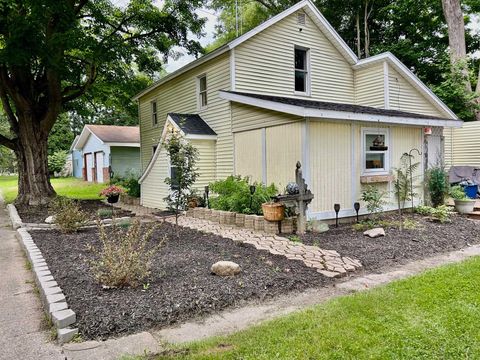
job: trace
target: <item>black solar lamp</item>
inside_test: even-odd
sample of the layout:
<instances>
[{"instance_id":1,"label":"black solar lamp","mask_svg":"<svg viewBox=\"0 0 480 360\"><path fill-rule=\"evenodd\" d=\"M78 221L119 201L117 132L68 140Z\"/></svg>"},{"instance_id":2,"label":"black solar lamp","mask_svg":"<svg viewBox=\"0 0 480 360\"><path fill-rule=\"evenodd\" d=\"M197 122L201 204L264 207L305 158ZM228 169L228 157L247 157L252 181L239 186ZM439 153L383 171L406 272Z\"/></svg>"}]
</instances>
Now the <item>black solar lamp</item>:
<instances>
[{"instance_id":1,"label":"black solar lamp","mask_svg":"<svg viewBox=\"0 0 480 360\"><path fill-rule=\"evenodd\" d=\"M356 212L356 214L357 224L359 221L359 214L360 204L359 202L355 202L354 204L354 208Z\"/></svg>"},{"instance_id":2,"label":"black solar lamp","mask_svg":"<svg viewBox=\"0 0 480 360\"><path fill-rule=\"evenodd\" d=\"M205 202L208 209L209 207L209 187L207 184L204 189L205 193Z\"/></svg>"},{"instance_id":3,"label":"black solar lamp","mask_svg":"<svg viewBox=\"0 0 480 360\"><path fill-rule=\"evenodd\" d=\"M338 229L338 216L340 209L340 204L334 204L334 208L336 215L336 226Z\"/></svg>"}]
</instances>

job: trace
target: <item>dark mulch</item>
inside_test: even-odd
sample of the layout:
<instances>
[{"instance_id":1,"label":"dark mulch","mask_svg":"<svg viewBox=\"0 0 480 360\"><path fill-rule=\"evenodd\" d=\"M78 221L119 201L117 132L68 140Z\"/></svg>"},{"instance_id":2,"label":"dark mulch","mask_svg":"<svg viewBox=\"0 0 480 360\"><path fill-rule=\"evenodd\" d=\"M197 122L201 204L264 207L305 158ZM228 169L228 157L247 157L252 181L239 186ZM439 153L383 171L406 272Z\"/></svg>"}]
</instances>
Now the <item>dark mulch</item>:
<instances>
[{"instance_id":1,"label":"dark mulch","mask_svg":"<svg viewBox=\"0 0 480 360\"><path fill-rule=\"evenodd\" d=\"M385 228L386 236L373 239L367 237L361 232L353 230L352 224L341 224L338 229L331 225L330 230L324 233L308 233L300 237L305 244L316 245L324 249L332 249L337 251L342 255L359 259L368 271L377 271L387 267L405 263L412 260L425 258L437 254L457 250L466 247L470 244L480 244L480 224L458 215L452 216L452 222L443 224L429 221L419 215L415 215L414 220L419 223L417 228L401 232L398 228ZM395 220L395 217L386 215L385 220ZM411 219L411 214L406 216Z\"/></svg>"},{"instance_id":2,"label":"dark mulch","mask_svg":"<svg viewBox=\"0 0 480 360\"><path fill-rule=\"evenodd\" d=\"M86 244L99 245L96 229L89 229L73 235L63 235L55 231L33 231L32 236L42 252L54 277L64 291L70 307L76 312L79 330L85 339L105 338L164 326L218 311L225 308L240 305L247 300L268 298L292 291L330 284L333 281L306 267L301 262L289 260L282 256L272 255L265 251L260 251L247 244L239 245L230 240L184 228L180 228L177 235L174 225L164 224L155 233L150 245L156 244L161 236L166 235L168 239L166 243L155 256L152 273L148 280L149 288L143 292L143 287L105 290L94 281L86 260L93 256L86 249ZM218 277L210 273L211 265L220 260L229 260L237 262L243 269L242 273L234 277Z\"/></svg>"},{"instance_id":3,"label":"dark mulch","mask_svg":"<svg viewBox=\"0 0 480 360\"><path fill-rule=\"evenodd\" d=\"M16 206L20 217L24 223L43 223L48 216L53 214L50 210L47 205L42 205L38 206ZM76 200L80 205L81 209L90 215L91 220L95 220L98 218L104 219L105 218L111 218L111 215L106 215L98 216L98 210L103 209L107 209L111 210L113 207L99 200ZM129 211L119 209L115 209L114 213L116 217L131 216L132 213Z\"/></svg>"}]
</instances>

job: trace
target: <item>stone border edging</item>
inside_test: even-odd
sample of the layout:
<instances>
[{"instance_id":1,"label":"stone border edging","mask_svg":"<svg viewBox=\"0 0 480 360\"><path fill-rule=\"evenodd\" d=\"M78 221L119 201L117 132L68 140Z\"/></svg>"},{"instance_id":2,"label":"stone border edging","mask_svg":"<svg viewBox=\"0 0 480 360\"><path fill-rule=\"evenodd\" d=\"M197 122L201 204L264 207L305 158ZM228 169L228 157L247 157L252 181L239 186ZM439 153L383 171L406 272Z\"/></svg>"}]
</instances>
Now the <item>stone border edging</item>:
<instances>
[{"instance_id":1,"label":"stone border edging","mask_svg":"<svg viewBox=\"0 0 480 360\"><path fill-rule=\"evenodd\" d=\"M7 208L10 219L12 223L12 227L16 230L21 227L23 226L22 219L21 219L15 206L16 205L11 204L7 204Z\"/></svg>"},{"instance_id":2,"label":"stone border edging","mask_svg":"<svg viewBox=\"0 0 480 360\"><path fill-rule=\"evenodd\" d=\"M59 344L63 344L72 340L74 336L78 334L78 328L69 327L76 322L76 315L74 311L68 308L65 296L50 272L46 262L39 249L34 242L31 236L25 228L19 228L17 231L19 241L27 257L31 264L32 270L36 284L40 291L40 296L45 312L54 325L57 331L57 340Z\"/></svg>"}]
</instances>

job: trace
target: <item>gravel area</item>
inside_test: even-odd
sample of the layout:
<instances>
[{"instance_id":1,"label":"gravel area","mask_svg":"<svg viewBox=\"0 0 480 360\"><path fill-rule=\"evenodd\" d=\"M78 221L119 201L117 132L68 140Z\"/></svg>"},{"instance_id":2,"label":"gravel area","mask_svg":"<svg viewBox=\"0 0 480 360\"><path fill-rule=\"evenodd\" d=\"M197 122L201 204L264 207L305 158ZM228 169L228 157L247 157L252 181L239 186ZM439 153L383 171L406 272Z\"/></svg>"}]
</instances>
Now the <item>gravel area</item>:
<instances>
[{"instance_id":1,"label":"gravel area","mask_svg":"<svg viewBox=\"0 0 480 360\"><path fill-rule=\"evenodd\" d=\"M256 249L251 245L235 243L231 240L180 227L176 232L175 226L165 223L157 229L149 245L154 246L165 234L168 240L155 256L150 277L144 282L150 284L146 290L142 287L104 290L92 277L87 261L92 255L86 248L87 244L98 245L97 229L87 229L76 234L64 235L54 231L32 231L32 235L37 245L41 250L53 275L65 293L69 305L76 313L79 330L84 339L99 339L157 328L219 311L228 307L241 306L248 300L261 300L293 291L300 291L310 287L324 286L335 281L319 274L313 269L306 267L303 263ZM242 268L242 273L234 277L218 277L210 273L211 264L221 260L229 260L238 263Z\"/></svg>"},{"instance_id":2,"label":"gravel area","mask_svg":"<svg viewBox=\"0 0 480 360\"><path fill-rule=\"evenodd\" d=\"M480 222L471 220L459 215L453 215L451 223L442 224L437 222L431 222L419 215L415 215L414 219L418 225L415 229L401 231L397 228L385 228L386 236L372 239L363 235L363 232L356 231L352 228L352 224L342 224L337 228L332 224L329 231L322 233L308 233L300 237L303 243L318 246L323 249L337 250L342 256L347 256L360 260L366 271L377 271L413 260L425 258L437 254L457 250L466 247L470 244L480 244ZM392 216L384 216L384 220L397 220ZM411 214L405 217L411 219Z\"/></svg>"},{"instance_id":3,"label":"gravel area","mask_svg":"<svg viewBox=\"0 0 480 360\"><path fill-rule=\"evenodd\" d=\"M43 223L48 216L54 214L49 210L48 206L17 206L18 213L24 223ZM91 220L96 220L98 217L102 219L107 218L111 218L111 215L99 216L98 214L98 210L103 209L107 209L111 210L113 207L99 200L77 200L80 205L81 209L91 216ZM132 212L115 208L115 217L131 216L131 213Z\"/></svg>"}]
</instances>

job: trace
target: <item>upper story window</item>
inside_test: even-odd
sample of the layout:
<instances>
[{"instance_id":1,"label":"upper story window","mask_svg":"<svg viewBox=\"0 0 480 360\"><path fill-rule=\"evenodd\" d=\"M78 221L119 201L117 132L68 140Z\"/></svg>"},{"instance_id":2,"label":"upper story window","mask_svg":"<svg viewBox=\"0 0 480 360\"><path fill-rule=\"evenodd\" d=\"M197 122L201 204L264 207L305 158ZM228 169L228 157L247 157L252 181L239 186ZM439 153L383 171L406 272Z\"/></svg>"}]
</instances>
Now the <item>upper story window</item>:
<instances>
[{"instance_id":1,"label":"upper story window","mask_svg":"<svg viewBox=\"0 0 480 360\"><path fill-rule=\"evenodd\" d=\"M151 102L152 120L152 125L154 126L158 125L157 105L157 104L156 100Z\"/></svg>"},{"instance_id":2,"label":"upper story window","mask_svg":"<svg viewBox=\"0 0 480 360\"><path fill-rule=\"evenodd\" d=\"M388 138L388 129L362 129L363 145L363 174L385 174L389 173L389 161Z\"/></svg>"},{"instance_id":3,"label":"upper story window","mask_svg":"<svg viewBox=\"0 0 480 360\"><path fill-rule=\"evenodd\" d=\"M294 57L295 73L295 92L307 94L307 96L310 92L309 86L310 88L309 59L309 49L304 48L296 46L294 51L295 53Z\"/></svg>"},{"instance_id":4,"label":"upper story window","mask_svg":"<svg viewBox=\"0 0 480 360\"><path fill-rule=\"evenodd\" d=\"M198 79L197 89L198 97L198 107L199 109L203 109L207 107L208 103L207 94L207 76L205 75L201 75Z\"/></svg>"}]
</instances>

